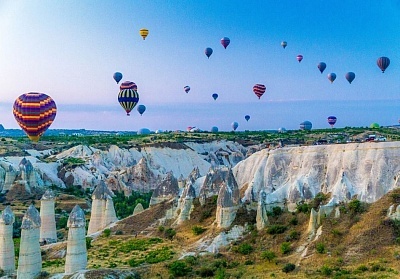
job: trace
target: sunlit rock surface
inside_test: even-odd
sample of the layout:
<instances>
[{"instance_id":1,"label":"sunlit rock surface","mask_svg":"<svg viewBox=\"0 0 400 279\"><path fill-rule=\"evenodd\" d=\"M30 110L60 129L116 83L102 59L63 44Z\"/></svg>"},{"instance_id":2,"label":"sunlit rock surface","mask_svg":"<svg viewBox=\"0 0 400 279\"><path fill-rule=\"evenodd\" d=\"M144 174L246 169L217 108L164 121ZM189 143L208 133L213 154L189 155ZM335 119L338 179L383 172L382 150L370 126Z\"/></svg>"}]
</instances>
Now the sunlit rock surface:
<instances>
[{"instance_id":1,"label":"sunlit rock surface","mask_svg":"<svg viewBox=\"0 0 400 279\"><path fill-rule=\"evenodd\" d=\"M10 206L6 206L0 216L0 269L2 269L6 275L11 275L15 270L15 254L13 238L13 224L15 219L14 214L11 209Z\"/></svg>"}]
</instances>

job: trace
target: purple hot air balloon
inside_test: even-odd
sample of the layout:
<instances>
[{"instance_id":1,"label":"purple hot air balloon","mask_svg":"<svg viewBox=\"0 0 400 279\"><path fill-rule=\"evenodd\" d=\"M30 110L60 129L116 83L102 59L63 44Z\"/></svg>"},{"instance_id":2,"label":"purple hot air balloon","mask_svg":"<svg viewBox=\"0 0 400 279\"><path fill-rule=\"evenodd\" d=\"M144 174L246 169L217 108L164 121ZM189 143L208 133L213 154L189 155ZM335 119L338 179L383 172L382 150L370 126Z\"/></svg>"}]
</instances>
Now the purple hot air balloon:
<instances>
[{"instance_id":1,"label":"purple hot air balloon","mask_svg":"<svg viewBox=\"0 0 400 279\"><path fill-rule=\"evenodd\" d=\"M128 89L137 90L137 86L134 82L128 81L123 82L120 86L120 90Z\"/></svg>"},{"instance_id":2,"label":"purple hot air balloon","mask_svg":"<svg viewBox=\"0 0 400 279\"><path fill-rule=\"evenodd\" d=\"M303 60L303 55L297 55L297 57L296 58L299 63Z\"/></svg>"},{"instance_id":3,"label":"purple hot air balloon","mask_svg":"<svg viewBox=\"0 0 400 279\"><path fill-rule=\"evenodd\" d=\"M208 47L207 47L204 52L205 52L206 56L209 58L213 52L212 48Z\"/></svg>"},{"instance_id":4,"label":"purple hot air balloon","mask_svg":"<svg viewBox=\"0 0 400 279\"><path fill-rule=\"evenodd\" d=\"M320 62L317 66L321 73L321 75L326 68L326 63L322 62Z\"/></svg>"},{"instance_id":5,"label":"purple hot air balloon","mask_svg":"<svg viewBox=\"0 0 400 279\"><path fill-rule=\"evenodd\" d=\"M351 72L347 72L349 73L346 73L345 77L348 81L350 83L351 85L351 83L355 78L355 73Z\"/></svg>"},{"instance_id":6,"label":"purple hot air balloon","mask_svg":"<svg viewBox=\"0 0 400 279\"><path fill-rule=\"evenodd\" d=\"M377 63L378 67L382 70L382 73L384 73L386 69L390 64L390 59L386 57L380 57L379 59L378 57Z\"/></svg>"},{"instance_id":7,"label":"purple hot air balloon","mask_svg":"<svg viewBox=\"0 0 400 279\"><path fill-rule=\"evenodd\" d=\"M336 74L335 73L331 73L327 75L328 81L329 79L332 84L333 82L336 78Z\"/></svg>"},{"instance_id":8,"label":"purple hot air balloon","mask_svg":"<svg viewBox=\"0 0 400 279\"><path fill-rule=\"evenodd\" d=\"M227 37L223 37L220 41L223 47L226 49L227 47L230 43L230 39Z\"/></svg>"},{"instance_id":9,"label":"purple hot air balloon","mask_svg":"<svg viewBox=\"0 0 400 279\"><path fill-rule=\"evenodd\" d=\"M328 120L328 124L333 128L334 124L336 123L337 119L335 116L330 116L326 119Z\"/></svg>"}]
</instances>

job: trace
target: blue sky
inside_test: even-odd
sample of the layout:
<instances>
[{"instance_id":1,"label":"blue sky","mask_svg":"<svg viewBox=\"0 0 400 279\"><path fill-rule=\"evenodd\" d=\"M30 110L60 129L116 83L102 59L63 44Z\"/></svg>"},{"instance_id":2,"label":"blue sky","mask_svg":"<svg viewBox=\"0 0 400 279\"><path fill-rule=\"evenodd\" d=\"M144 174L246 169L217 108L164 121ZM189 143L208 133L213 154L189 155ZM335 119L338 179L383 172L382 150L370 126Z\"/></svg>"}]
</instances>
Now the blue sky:
<instances>
[{"instance_id":1,"label":"blue sky","mask_svg":"<svg viewBox=\"0 0 400 279\"><path fill-rule=\"evenodd\" d=\"M400 65L400 2L396 0L368 1L296 1L290 0L270 1L88 1L2 0L0 4L0 122L7 128L18 128L11 111L14 99L26 92L43 92L53 97L58 107L57 116L51 128L79 128L105 130L136 130L143 127L167 130L184 129L188 126L196 126L206 130L216 125L222 130L231 130L230 122L239 121L239 130L253 130L274 129L283 126L289 129L297 129L301 121L310 119L316 129L329 127L325 119L330 115L338 116L337 126L367 126L372 120L384 125L395 124L400 116ZM141 117L136 111L128 118L117 101L119 87L111 77L116 70L124 74L123 80L131 80L137 84L141 104L146 105L147 110ZM381 55L391 58L391 64L383 75L377 66L376 61ZM255 83L264 83L268 89L260 101L251 90ZM351 85L343 77L349 71L355 72L356 77ZM220 44L220 39L225 36L230 37L231 43L226 50ZM150 33L144 42L139 34L139 28L148 28ZM332 71L338 75L336 80L332 85L325 76ZM318 71L317 64L322 61L328 65L323 75ZM209 59L203 54L206 47L212 47L214 52ZM285 50L279 45L282 40L289 42ZM300 64L296 59L299 53L305 57ZM188 84L192 90L187 94L182 89ZM215 102L210 96L218 92L219 97ZM244 122L245 113L251 116L250 122Z\"/></svg>"}]
</instances>

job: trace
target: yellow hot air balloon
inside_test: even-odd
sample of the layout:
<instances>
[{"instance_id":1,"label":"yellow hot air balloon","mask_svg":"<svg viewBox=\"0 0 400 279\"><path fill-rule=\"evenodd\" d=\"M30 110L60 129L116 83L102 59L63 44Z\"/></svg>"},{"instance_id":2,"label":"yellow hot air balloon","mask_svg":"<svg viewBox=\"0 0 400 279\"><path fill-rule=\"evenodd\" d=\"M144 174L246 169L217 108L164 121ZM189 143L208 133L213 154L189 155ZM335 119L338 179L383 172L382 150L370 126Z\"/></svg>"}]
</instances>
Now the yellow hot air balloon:
<instances>
[{"instance_id":1,"label":"yellow hot air balloon","mask_svg":"<svg viewBox=\"0 0 400 279\"><path fill-rule=\"evenodd\" d=\"M142 30L141 28L139 32L140 34L143 38L144 41L149 33L148 29L142 28Z\"/></svg>"}]
</instances>

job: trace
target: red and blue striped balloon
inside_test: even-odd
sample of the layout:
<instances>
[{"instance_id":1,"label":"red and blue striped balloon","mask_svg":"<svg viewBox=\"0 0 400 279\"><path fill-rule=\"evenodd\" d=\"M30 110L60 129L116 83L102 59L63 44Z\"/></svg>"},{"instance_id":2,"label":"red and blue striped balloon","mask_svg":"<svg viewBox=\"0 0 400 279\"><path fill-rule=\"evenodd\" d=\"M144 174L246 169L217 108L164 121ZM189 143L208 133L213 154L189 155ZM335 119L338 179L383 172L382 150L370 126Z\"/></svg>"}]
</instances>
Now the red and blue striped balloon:
<instances>
[{"instance_id":1,"label":"red and blue striped balloon","mask_svg":"<svg viewBox=\"0 0 400 279\"><path fill-rule=\"evenodd\" d=\"M266 89L265 85L261 84L255 84L253 87L253 91L259 99L260 99L263 94L265 93Z\"/></svg>"},{"instance_id":2,"label":"red and blue striped balloon","mask_svg":"<svg viewBox=\"0 0 400 279\"><path fill-rule=\"evenodd\" d=\"M377 63L378 67L382 70L382 73L384 73L386 69L390 64L390 59L387 57L380 57L379 59L378 57Z\"/></svg>"}]
</instances>

